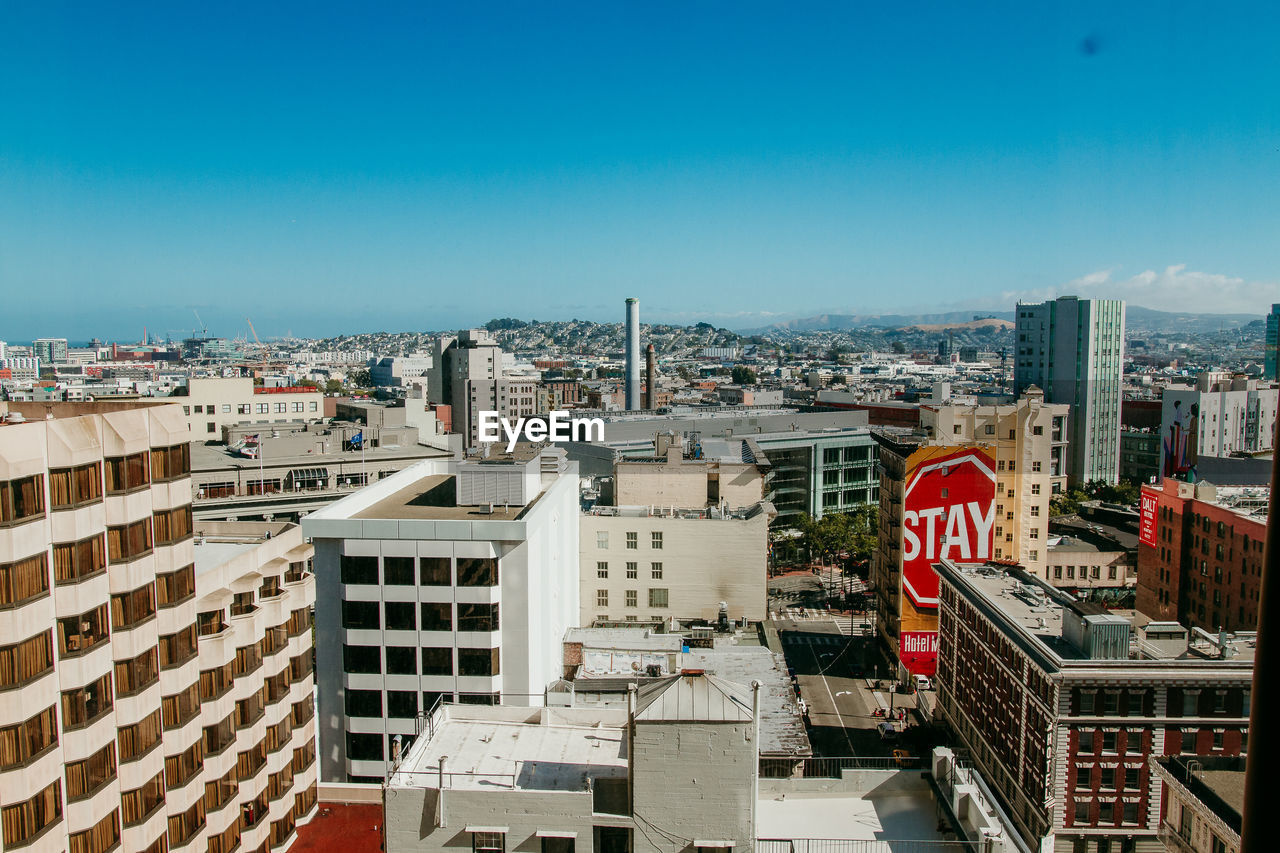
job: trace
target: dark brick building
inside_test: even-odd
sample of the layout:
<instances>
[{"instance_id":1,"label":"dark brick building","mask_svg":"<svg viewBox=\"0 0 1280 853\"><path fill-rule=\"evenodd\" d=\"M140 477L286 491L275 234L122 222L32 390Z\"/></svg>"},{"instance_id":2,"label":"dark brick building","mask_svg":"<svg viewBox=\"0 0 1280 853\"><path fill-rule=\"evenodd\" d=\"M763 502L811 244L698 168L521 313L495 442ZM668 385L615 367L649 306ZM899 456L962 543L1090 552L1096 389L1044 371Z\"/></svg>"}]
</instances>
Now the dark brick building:
<instances>
[{"instance_id":1,"label":"dark brick building","mask_svg":"<svg viewBox=\"0 0 1280 853\"><path fill-rule=\"evenodd\" d=\"M1160 486L1143 486L1144 495L1156 497L1156 546L1139 543L1137 609L1152 619L1177 622L1210 630L1252 630L1256 628L1269 490L1256 487L1216 487L1204 482L1195 484L1166 479Z\"/></svg>"},{"instance_id":2,"label":"dark brick building","mask_svg":"<svg viewBox=\"0 0 1280 853\"><path fill-rule=\"evenodd\" d=\"M940 580L938 688L938 715L954 731L1030 849L1069 853L1165 853L1159 836L1163 789L1148 767L1151 755L1238 755L1246 751L1254 634L1220 635L1191 631L1174 623L1149 623L1139 629L1127 618L1077 600L1027 572L990 565L960 565L945 560L936 565Z\"/></svg>"}]
</instances>

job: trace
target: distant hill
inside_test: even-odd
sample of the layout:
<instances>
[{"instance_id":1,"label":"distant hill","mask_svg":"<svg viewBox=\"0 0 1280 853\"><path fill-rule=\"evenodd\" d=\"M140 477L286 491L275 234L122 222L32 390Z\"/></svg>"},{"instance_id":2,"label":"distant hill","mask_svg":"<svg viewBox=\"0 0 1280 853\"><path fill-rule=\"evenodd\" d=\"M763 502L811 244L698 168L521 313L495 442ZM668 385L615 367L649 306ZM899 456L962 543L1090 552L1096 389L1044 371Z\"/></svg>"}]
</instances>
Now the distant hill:
<instances>
[{"instance_id":1,"label":"distant hill","mask_svg":"<svg viewBox=\"0 0 1280 853\"><path fill-rule=\"evenodd\" d=\"M955 311L946 313L914 315L896 314L871 314L867 315L845 314L827 314L777 323L755 331L761 333L778 330L787 331L839 331L870 327L883 328L906 328L923 324L945 326L974 323L975 318L993 318L1012 321L1014 312L991 312Z\"/></svg>"},{"instance_id":2,"label":"distant hill","mask_svg":"<svg viewBox=\"0 0 1280 853\"><path fill-rule=\"evenodd\" d=\"M1215 332L1221 329L1232 329L1241 327L1258 320L1264 319L1263 315L1241 314L1209 314L1189 312L1167 312L1134 305L1126 305L1126 329L1131 330L1201 333Z\"/></svg>"},{"instance_id":3,"label":"distant hill","mask_svg":"<svg viewBox=\"0 0 1280 853\"><path fill-rule=\"evenodd\" d=\"M776 323L768 327L742 331L749 334L766 334L773 332L847 331L862 328L896 329L915 328L928 332L977 328L994 325L1004 329L1011 328L1014 317L1014 311L996 312L955 311L946 313L912 315L902 314L825 314ZM1129 304L1126 308L1126 326L1128 330L1159 331L1186 333L1205 333L1241 327L1261 319L1262 315L1240 314L1212 314L1162 311Z\"/></svg>"}]
</instances>

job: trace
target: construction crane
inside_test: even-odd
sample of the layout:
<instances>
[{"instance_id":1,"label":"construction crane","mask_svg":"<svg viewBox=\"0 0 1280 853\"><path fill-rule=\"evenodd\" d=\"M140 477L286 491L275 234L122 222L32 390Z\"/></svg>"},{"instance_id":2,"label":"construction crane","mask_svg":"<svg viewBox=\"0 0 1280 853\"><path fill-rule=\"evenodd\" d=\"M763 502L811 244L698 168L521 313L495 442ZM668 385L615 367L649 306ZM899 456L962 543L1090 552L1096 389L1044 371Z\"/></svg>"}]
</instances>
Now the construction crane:
<instances>
[{"instance_id":1,"label":"construction crane","mask_svg":"<svg viewBox=\"0 0 1280 853\"><path fill-rule=\"evenodd\" d=\"M250 319L247 317L245 318L256 345L260 348L262 355L262 361L260 367L263 376L265 379L269 349L262 344Z\"/></svg>"},{"instance_id":2,"label":"construction crane","mask_svg":"<svg viewBox=\"0 0 1280 853\"><path fill-rule=\"evenodd\" d=\"M193 307L193 312L200 326L201 337L208 338L208 330L197 311Z\"/></svg>"}]
</instances>

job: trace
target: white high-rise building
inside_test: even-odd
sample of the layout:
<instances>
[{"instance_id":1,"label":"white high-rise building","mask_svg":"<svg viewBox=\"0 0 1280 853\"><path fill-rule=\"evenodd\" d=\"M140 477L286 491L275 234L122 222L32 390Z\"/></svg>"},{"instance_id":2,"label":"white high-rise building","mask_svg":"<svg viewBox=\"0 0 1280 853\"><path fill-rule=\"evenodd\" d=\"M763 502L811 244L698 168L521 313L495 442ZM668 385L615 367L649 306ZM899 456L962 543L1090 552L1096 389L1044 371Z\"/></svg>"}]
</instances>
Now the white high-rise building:
<instances>
[{"instance_id":1,"label":"white high-rise building","mask_svg":"<svg viewBox=\"0 0 1280 853\"><path fill-rule=\"evenodd\" d=\"M1020 395L1027 386L1035 384L1044 390L1047 403L1070 403L1068 473L1071 483L1084 483L1095 479L1113 483L1119 480L1119 453L1125 314L1124 301L1089 299L1067 296L1043 303L1018 303L1016 313L1015 394Z\"/></svg>"},{"instance_id":2,"label":"white high-rise building","mask_svg":"<svg viewBox=\"0 0 1280 853\"><path fill-rule=\"evenodd\" d=\"M522 444L512 455L463 460L433 460L421 462L304 518L303 527L315 544L318 582L317 621L321 775L327 780L381 780L398 748L407 748L415 735L418 714L430 712L438 702L540 704L547 684L563 675L561 643L566 630L579 624L579 524L577 467L556 450L538 452Z\"/></svg>"}]
</instances>

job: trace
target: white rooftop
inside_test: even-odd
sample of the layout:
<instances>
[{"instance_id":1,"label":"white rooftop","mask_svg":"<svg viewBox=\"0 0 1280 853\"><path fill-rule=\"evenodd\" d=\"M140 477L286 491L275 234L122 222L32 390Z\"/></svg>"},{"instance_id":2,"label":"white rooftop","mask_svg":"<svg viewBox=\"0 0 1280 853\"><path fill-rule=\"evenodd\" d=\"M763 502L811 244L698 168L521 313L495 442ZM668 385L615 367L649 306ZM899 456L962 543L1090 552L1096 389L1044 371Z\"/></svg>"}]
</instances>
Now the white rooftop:
<instances>
[{"instance_id":1,"label":"white rooftop","mask_svg":"<svg viewBox=\"0 0 1280 853\"><path fill-rule=\"evenodd\" d=\"M434 727L416 740L388 782L393 787L440 787L440 759L445 758L444 788L487 790L493 789L587 791L590 779L627 777L625 711L535 708L442 706L434 719Z\"/></svg>"}]
</instances>

